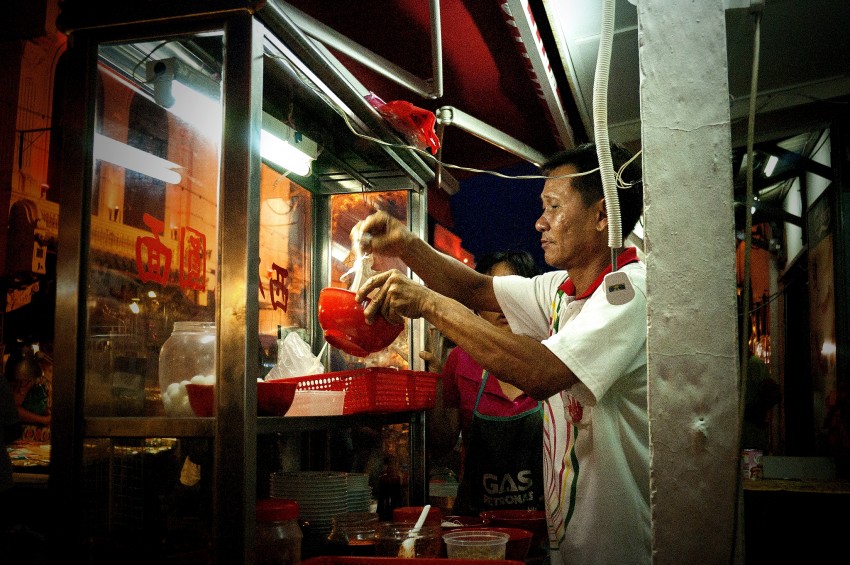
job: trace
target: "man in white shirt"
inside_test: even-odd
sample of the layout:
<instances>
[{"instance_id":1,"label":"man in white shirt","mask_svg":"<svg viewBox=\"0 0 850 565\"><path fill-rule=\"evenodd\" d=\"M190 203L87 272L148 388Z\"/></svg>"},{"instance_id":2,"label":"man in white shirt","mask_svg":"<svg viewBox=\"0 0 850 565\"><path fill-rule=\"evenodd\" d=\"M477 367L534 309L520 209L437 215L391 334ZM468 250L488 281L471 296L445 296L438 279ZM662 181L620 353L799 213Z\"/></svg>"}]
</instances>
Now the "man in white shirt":
<instances>
[{"instance_id":1,"label":"man in white shirt","mask_svg":"<svg viewBox=\"0 0 850 565\"><path fill-rule=\"evenodd\" d=\"M649 452L646 386L646 272L634 248L625 248L615 262L633 296L625 301L609 297L603 279L612 269L612 254L608 244L608 218L595 145L587 144L555 156L544 168L548 176L541 195L543 210L535 225L540 234L546 262L559 270L531 278L485 276L433 248L386 213L378 212L361 221L357 228L363 251L400 257L428 286L418 285L396 270L377 274L360 287L358 298L372 297L365 314L370 321L380 314L390 320L423 317L466 351L484 368L539 400L544 400L544 481L552 563L620 565L651 562L651 520L649 506ZM627 150L612 145L611 154L617 178L620 219L624 239L640 218L643 198L639 167ZM503 311L515 333L500 332L469 310Z\"/></svg>"}]
</instances>

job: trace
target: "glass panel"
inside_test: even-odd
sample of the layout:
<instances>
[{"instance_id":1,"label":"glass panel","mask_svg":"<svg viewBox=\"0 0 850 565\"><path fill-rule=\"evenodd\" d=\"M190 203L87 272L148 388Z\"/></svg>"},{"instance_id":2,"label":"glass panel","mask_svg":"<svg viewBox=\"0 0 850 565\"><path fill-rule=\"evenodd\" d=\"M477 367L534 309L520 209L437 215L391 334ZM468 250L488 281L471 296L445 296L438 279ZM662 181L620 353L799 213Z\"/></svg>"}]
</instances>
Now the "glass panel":
<instances>
[{"instance_id":1,"label":"glass panel","mask_svg":"<svg viewBox=\"0 0 850 565\"><path fill-rule=\"evenodd\" d=\"M404 191L361 193L337 195L330 196L331 221L330 232L331 258L331 275L330 286L345 288L349 288L354 279L350 276L343 277L354 265L356 257L350 239L351 231L357 222L365 218L376 209L383 209L403 222L408 223L408 192ZM410 323L387 349L371 354L364 358L358 358L332 348L331 371L351 369L365 367L395 367L407 369L409 365L409 343L408 334ZM376 271L386 271L394 268L407 273L407 267L398 259L374 254L372 268Z\"/></svg>"},{"instance_id":2,"label":"glass panel","mask_svg":"<svg viewBox=\"0 0 850 565\"><path fill-rule=\"evenodd\" d=\"M278 327L283 331L297 331L306 342L309 338L312 317L309 306L311 219L312 197L307 190L264 163L261 170L260 220L259 244L260 248L259 328L261 349L261 376L265 375L277 362L277 347Z\"/></svg>"},{"instance_id":3,"label":"glass panel","mask_svg":"<svg viewBox=\"0 0 850 565\"><path fill-rule=\"evenodd\" d=\"M220 79L222 72L223 41L220 32L175 39L104 45L99 47L98 70L99 91L96 103L88 298L86 405L86 416L192 415L181 381L193 378L197 373L159 375L159 353L178 321L214 322L218 228L217 223L222 109ZM171 380L178 383L170 403L163 392ZM215 375L213 366L203 376Z\"/></svg>"},{"instance_id":4,"label":"glass panel","mask_svg":"<svg viewBox=\"0 0 850 565\"><path fill-rule=\"evenodd\" d=\"M84 445L81 475L85 503L82 509L85 558L88 563L144 562L149 563L210 563L212 543L210 537L212 508L213 445L211 440L194 438L100 439L89 438Z\"/></svg>"}]
</instances>

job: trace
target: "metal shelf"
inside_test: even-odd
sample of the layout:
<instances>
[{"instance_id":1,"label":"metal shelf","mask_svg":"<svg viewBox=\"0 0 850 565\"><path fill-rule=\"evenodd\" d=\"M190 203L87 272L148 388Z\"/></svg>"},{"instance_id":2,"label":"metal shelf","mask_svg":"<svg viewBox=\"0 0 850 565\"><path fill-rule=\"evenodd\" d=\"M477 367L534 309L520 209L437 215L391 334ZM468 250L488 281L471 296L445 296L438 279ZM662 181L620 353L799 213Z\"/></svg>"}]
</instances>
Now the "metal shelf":
<instances>
[{"instance_id":1,"label":"metal shelf","mask_svg":"<svg viewBox=\"0 0 850 565\"><path fill-rule=\"evenodd\" d=\"M215 437L216 418L122 417L92 417L85 420L85 436L105 438L131 437L136 438L161 437ZM335 416L301 417L256 417L256 430L258 434L323 430L331 428L344 428L368 425L380 425L409 423L416 419L418 412L404 412L373 414L369 413Z\"/></svg>"}]
</instances>

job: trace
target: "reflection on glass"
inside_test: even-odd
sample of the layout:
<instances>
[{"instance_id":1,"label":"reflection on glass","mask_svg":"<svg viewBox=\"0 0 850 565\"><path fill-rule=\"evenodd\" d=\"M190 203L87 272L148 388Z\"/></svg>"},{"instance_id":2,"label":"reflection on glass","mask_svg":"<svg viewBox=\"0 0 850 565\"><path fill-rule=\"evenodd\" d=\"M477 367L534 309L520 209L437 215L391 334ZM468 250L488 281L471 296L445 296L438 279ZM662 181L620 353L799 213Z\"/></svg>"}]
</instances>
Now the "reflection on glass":
<instances>
[{"instance_id":1,"label":"reflection on glass","mask_svg":"<svg viewBox=\"0 0 850 565\"><path fill-rule=\"evenodd\" d=\"M85 517L83 543L91 562L104 563L140 562L151 563L211 563L211 515L213 460L213 445L210 439L188 438L87 438L83 448L81 478L87 496L81 497L80 515Z\"/></svg>"},{"instance_id":2,"label":"reflection on glass","mask_svg":"<svg viewBox=\"0 0 850 565\"><path fill-rule=\"evenodd\" d=\"M376 209L384 210L407 224L408 208L408 193L404 191L362 193L335 195L330 198L331 216L330 240L331 250L331 278L329 286L349 288L354 277L342 277L354 266L356 257L351 241L351 231L357 222L365 218ZM333 349L331 361L333 371L364 367L395 367L407 369L409 365L409 341L408 336L409 324L405 324L405 329L391 345L384 350L371 354L365 358L358 358ZM407 273L407 268L400 259L373 254L372 269L376 271L386 271L394 268Z\"/></svg>"},{"instance_id":3,"label":"reflection on glass","mask_svg":"<svg viewBox=\"0 0 850 565\"><path fill-rule=\"evenodd\" d=\"M171 41L100 45L99 50L92 196L91 239L89 263L86 393L87 416L163 415L158 375L159 350L171 334L175 321L215 321L215 291L218 230L217 221L222 106L219 81L223 49L221 34L207 34ZM189 114L181 101L189 96Z\"/></svg>"},{"instance_id":4,"label":"reflection on glass","mask_svg":"<svg viewBox=\"0 0 850 565\"><path fill-rule=\"evenodd\" d=\"M286 177L264 164L261 170L260 223L259 320L261 372L264 376L277 360L277 341L278 327L283 331L297 331L306 341L309 335L309 324L312 317L307 305L310 278L311 196L309 192Z\"/></svg>"}]
</instances>

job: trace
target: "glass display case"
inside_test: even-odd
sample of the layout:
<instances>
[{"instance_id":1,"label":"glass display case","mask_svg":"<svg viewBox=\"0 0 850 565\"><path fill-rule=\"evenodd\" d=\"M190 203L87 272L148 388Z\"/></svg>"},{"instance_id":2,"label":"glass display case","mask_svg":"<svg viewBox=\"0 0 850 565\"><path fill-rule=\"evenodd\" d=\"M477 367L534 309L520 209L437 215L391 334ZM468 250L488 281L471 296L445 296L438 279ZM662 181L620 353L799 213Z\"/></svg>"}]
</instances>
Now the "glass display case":
<instances>
[{"instance_id":1,"label":"glass display case","mask_svg":"<svg viewBox=\"0 0 850 565\"><path fill-rule=\"evenodd\" d=\"M351 227L376 208L386 209L421 234L426 230L426 189L434 173L369 104L364 90L327 50L305 37L287 16L282 2L221 2L216 11L196 10L199 4L156 2L91 11L67 1L59 21L71 39L68 55L74 89L69 87L63 122L63 197L60 210L56 339L56 378L50 484L55 532L87 562L100 563L131 555L168 563L251 563L255 501L267 487L269 469L328 465L310 452L313 433L330 428L389 425L409 448L410 498L421 503L425 494L422 414L414 412L330 417L257 417L257 385L277 359L280 334L296 332L330 372L373 367L412 368L424 341L422 322L409 322L391 348L361 359L325 346L315 309L318 291L325 286L347 286L343 275L352 266ZM196 417L188 402L186 383L211 383L215 390L215 417ZM161 356L168 338L188 328L205 328L181 343L196 355ZM376 268L405 267L376 257Z\"/></svg>"}]
</instances>

